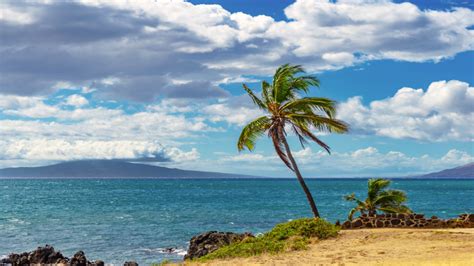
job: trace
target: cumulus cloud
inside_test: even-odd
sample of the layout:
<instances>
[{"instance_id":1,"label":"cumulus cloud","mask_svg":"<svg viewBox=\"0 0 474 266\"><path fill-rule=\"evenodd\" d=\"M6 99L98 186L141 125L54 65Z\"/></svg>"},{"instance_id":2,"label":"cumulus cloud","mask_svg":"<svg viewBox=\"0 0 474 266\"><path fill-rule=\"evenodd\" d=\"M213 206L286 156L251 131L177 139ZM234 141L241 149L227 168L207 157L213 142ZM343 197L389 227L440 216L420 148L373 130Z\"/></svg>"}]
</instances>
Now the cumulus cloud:
<instances>
[{"instance_id":1,"label":"cumulus cloud","mask_svg":"<svg viewBox=\"0 0 474 266\"><path fill-rule=\"evenodd\" d=\"M0 92L19 95L47 94L59 83L96 89L105 97L146 102L151 102L162 96L180 98L214 98L229 97L228 93L217 85L221 82L236 80L244 75L269 75L277 64L292 62L304 64L311 72L340 68L369 60L388 59L411 61L440 60L473 48L474 11L464 8L438 11L422 10L410 3L394 3L387 1L360 1L298 0L284 10L289 21L276 21L271 17L262 15L254 16L240 12L232 13L218 5L197 5L181 0L150 0L136 1L83 0L74 2L52 1L2 1L0 23L2 30L0 46ZM176 84L176 80L188 81ZM115 82L108 82L112 76Z\"/></svg>"},{"instance_id":2,"label":"cumulus cloud","mask_svg":"<svg viewBox=\"0 0 474 266\"><path fill-rule=\"evenodd\" d=\"M80 95L75 94L70 96L66 99L66 105L68 105L76 107L80 107L88 104L88 100L84 97Z\"/></svg>"},{"instance_id":3,"label":"cumulus cloud","mask_svg":"<svg viewBox=\"0 0 474 266\"><path fill-rule=\"evenodd\" d=\"M395 176L426 173L441 170L466 164L474 161L474 157L466 152L453 149L449 150L446 154L438 158L427 155L415 156L411 156L399 151L380 152L376 147L367 147L348 152L334 152L330 155L323 151L315 151L308 147L304 149L293 152L293 154L300 166L301 170L307 173L312 173L308 177L324 177L328 176L343 177L364 177L383 174L385 176ZM275 174L282 176L290 176L291 172L285 169L285 167L278 157L273 155L253 154L237 154L239 155L226 156L222 157L221 162L238 162L245 163L251 170Z\"/></svg>"},{"instance_id":4,"label":"cumulus cloud","mask_svg":"<svg viewBox=\"0 0 474 266\"><path fill-rule=\"evenodd\" d=\"M94 102L94 107L89 107L89 101L81 94L73 94L66 97L56 97L48 98L17 96L9 95L0 97L0 128L1 135L0 146L0 167L5 166L45 164L55 161L66 160L93 159L124 159L143 162L166 161L177 163L198 159L200 155L197 149L191 147L183 151L183 139L189 140L206 132L217 131L221 129L209 126L203 118L196 115L188 118L187 113L196 110L197 106L188 104L186 100L176 100L170 99L157 103L152 104L131 112L127 112L131 106L122 106L118 108L111 108L106 106L114 102Z\"/></svg>"},{"instance_id":5,"label":"cumulus cloud","mask_svg":"<svg viewBox=\"0 0 474 266\"><path fill-rule=\"evenodd\" d=\"M353 133L366 134L372 134L394 138L404 138L431 141L457 140L462 141L469 141L474 139L474 97L474 88L467 83L455 80L441 81L431 83L426 91L407 87L399 89L394 96L381 100L373 101L367 106L362 103L362 98L358 96L350 98L339 105L338 117L351 125Z\"/></svg>"},{"instance_id":6,"label":"cumulus cloud","mask_svg":"<svg viewBox=\"0 0 474 266\"><path fill-rule=\"evenodd\" d=\"M75 140L53 139L21 139L12 141L8 140L0 140L0 147L1 161L13 161L42 162L61 161L91 159L121 159L133 161L145 161L149 162L156 161L170 161L183 162L191 160L195 160L199 158L199 154L197 150L184 151L175 147L167 148L157 142L145 141L119 140L104 141L98 140Z\"/></svg>"}]
</instances>

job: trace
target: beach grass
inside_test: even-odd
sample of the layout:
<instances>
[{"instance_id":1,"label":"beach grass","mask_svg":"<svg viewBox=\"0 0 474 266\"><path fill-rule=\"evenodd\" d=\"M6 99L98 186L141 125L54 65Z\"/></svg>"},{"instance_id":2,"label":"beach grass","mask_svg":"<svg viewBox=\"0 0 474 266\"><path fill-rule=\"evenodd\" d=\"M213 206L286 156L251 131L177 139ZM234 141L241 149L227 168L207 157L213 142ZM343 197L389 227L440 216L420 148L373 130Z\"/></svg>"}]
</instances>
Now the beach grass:
<instances>
[{"instance_id":1,"label":"beach grass","mask_svg":"<svg viewBox=\"0 0 474 266\"><path fill-rule=\"evenodd\" d=\"M274 254L291 250L302 250L306 249L311 239L316 238L321 240L337 236L340 228L320 218L303 218L285 223L278 224L270 231L260 236L253 238L247 238L242 241L225 246L197 260L201 262L216 259L243 257L248 257L266 253Z\"/></svg>"}]
</instances>

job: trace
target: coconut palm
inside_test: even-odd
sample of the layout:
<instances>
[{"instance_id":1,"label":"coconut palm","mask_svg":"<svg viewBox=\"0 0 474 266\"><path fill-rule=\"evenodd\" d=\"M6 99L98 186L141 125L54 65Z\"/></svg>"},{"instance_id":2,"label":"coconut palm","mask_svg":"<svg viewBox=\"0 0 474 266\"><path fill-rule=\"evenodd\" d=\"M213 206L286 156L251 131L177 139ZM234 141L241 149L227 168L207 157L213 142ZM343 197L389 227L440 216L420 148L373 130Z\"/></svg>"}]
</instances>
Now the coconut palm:
<instances>
[{"instance_id":1,"label":"coconut palm","mask_svg":"<svg viewBox=\"0 0 474 266\"><path fill-rule=\"evenodd\" d=\"M376 214L377 210L387 213L409 213L413 212L407 207L408 206L401 204L407 200L407 196L403 191L397 190L384 190L389 186L391 182L390 180L379 178L375 179L368 179L368 189L367 198L363 201L356 198L354 193L350 195L345 196L345 199L349 201L355 201L358 205L350 211L349 216L349 220L352 220L353 214L359 211L363 214L366 212L371 216Z\"/></svg>"},{"instance_id":2,"label":"coconut palm","mask_svg":"<svg viewBox=\"0 0 474 266\"><path fill-rule=\"evenodd\" d=\"M253 101L266 115L256 118L244 127L239 138L237 145L239 151L246 148L251 151L255 148L255 141L265 133L272 141L277 154L288 168L295 173L298 180L303 189L315 218L320 216L313 198L300 172L287 141L287 129L291 129L298 138L303 148L308 141L314 141L330 154L330 147L312 133L312 130L340 133L347 132L348 126L342 121L335 119L336 107L334 101L326 98L312 97L299 97L303 93L308 93L312 86L319 87L320 82L315 76L307 75L301 66L285 64L279 67L274 74L272 84L262 80L261 87L261 97L257 96L247 85L243 84L243 87Z\"/></svg>"}]
</instances>

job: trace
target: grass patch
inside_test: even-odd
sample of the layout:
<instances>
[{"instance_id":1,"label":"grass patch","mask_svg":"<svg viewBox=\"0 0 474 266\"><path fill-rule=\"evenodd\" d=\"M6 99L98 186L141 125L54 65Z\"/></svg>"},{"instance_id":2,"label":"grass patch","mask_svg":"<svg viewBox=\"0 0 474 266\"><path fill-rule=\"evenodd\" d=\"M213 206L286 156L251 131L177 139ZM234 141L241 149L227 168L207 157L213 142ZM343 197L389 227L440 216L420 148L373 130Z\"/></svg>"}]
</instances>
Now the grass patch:
<instances>
[{"instance_id":1,"label":"grass patch","mask_svg":"<svg viewBox=\"0 0 474 266\"><path fill-rule=\"evenodd\" d=\"M303 218L289 222L278 224L270 231L258 237L244 239L243 241L225 246L201 258L196 261L205 261L213 259L239 257L246 257L258 255L264 253L277 253L290 250L302 250L307 248L311 238L325 239L337 236L339 228L323 219Z\"/></svg>"}]
</instances>

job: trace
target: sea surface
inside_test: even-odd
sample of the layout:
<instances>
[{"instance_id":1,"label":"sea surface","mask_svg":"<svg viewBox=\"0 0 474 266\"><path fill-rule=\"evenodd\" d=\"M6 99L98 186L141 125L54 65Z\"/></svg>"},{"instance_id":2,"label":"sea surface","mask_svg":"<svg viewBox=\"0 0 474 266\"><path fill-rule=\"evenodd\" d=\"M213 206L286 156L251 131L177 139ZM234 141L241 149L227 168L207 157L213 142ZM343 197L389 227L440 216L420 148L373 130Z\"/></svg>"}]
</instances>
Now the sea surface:
<instances>
[{"instance_id":1,"label":"sea surface","mask_svg":"<svg viewBox=\"0 0 474 266\"><path fill-rule=\"evenodd\" d=\"M165 259L180 260L185 253L189 239L194 235L209 230L262 233L279 223L311 215L306 199L296 179L100 179L66 179L16 180L0 179L0 255L32 250L41 245L49 244L62 251L64 255L70 257L78 250L83 250L89 260L102 259L107 263L120 264L127 260L134 260L143 265L160 262ZM392 187L406 191L409 198L408 205L416 212L448 218L467 212L474 213L474 180L394 180ZM353 204L342 199L344 195L354 192L361 197L365 196L367 183L365 179L312 179L307 181L323 217L331 221L344 220ZM174 246L178 250L170 255L161 249Z\"/></svg>"}]
</instances>

